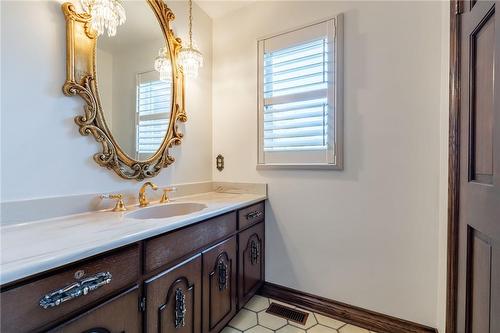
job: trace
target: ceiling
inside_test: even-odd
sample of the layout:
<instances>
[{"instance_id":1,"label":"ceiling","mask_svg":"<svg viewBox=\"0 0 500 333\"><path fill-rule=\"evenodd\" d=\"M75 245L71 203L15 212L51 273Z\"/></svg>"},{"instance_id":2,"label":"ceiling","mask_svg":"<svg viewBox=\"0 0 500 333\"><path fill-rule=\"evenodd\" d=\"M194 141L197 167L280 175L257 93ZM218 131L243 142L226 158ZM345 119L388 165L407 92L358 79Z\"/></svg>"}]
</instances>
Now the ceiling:
<instances>
[{"instance_id":1,"label":"ceiling","mask_svg":"<svg viewBox=\"0 0 500 333\"><path fill-rule=\"evenodd\" d=\"M195 0L196 4L208 15L213 19L221 17L228 13L236 10L246 6L256 1L238 0L227 0L223 1L203 0Z\"/></svg>"},{"instance_id":2,"label":"ceiling","mask_svg":"<svg viewBox=\"0 0 500 333\"><path fill-rule=\"evenodd\" d=\"M131 47L143 45L155 41L161 41L164 39L161 27L158 23L158 21L150 7L145 1L123 1L122 4L126 13L126 21L123 25L118 27L116 36L108 37L106 33L99 37L98 42L98 47L101 49L112 53L121 50L125 50Z\"/></svg>"},{"instance_id":3,"label":"ceiling","mask_svg":"<svg viewBox=\"0 0 500 333\"><path fill-rule=\"evenodd\" d=\"M125 24L119 27L116 36L110 38L105 34L100 36L98 45L100 49L113 53L132 47L154 41L162 40L163 35L154 13L146 2L140 1L129 0L121 2L127 14L127 18ZM221 17L231 12L251 4L256 1L242 0L226 0L222 1L206 0L195 0L196 4L213 19ZM176 1L172 0L167 1L181 4L187 0Z\"/></svg>"}]
</instances>

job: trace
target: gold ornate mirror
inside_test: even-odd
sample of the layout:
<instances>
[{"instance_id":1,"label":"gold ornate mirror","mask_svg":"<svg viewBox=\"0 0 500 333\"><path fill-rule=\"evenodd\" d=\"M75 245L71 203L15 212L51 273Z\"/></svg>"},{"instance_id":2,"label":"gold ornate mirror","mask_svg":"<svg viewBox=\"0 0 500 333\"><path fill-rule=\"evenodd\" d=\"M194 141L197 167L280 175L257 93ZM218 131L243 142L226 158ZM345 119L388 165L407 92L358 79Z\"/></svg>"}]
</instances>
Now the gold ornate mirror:
<instances>
[{"instance_id":1,"label":"gold ornate mirror","mask_svg":"<svg viewBox=\"0 0 500 333\"><path fill-rule=\"evenodd\" d=\"M141 180L156 176L161 170L174 162L174 158L169 154L169 149L174 145L180 144L182 136L177 127L177 121L185 122L187 118L184 107L184 83L182 71L178 68L176 58L181 46L181 40L175 37L170 27L170 23L175 17L173 13L162 0L145 0L143 1L119 1L126 14L126 22L118 27L114 36L110 37L106 33L99 35L91 26L92 16L86 12L77 13L74 5L70 3L63 4L62 9L66 17L67 33L67 77L63 89L66 95L79 95L85 101L84 114L76 117L75 121L82 135L92 135L102 145L102 151L94 155L94 159L99 165L114 170L121 178Z\"/></svg>"}]
</instances>

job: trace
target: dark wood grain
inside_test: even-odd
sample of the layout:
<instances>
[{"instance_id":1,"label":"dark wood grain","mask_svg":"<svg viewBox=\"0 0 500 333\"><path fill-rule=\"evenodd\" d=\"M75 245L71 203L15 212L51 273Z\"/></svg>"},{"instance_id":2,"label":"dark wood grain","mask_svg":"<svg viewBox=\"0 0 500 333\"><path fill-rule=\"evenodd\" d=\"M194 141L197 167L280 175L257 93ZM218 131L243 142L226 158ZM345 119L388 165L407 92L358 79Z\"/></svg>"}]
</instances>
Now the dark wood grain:
<instances>
[{"instance_id":1,"label":"dark wood grain","mask_svg":"<svg viewBox=\"0 0 500 333\"><path fill-rule=\"evenodd\" d=\"M150 279L145 282L146 310L145 320L148 333L152 333L156 332L161 333L173 332L186 333L197 333L201 332L201 312L202 308L201 291L201 272L202 266L201 255L199 254L194 257L180 264L169 269L161 274ZM175 328L175 289L181 289L185 296L186 309L185 318L185 325L179 328Z\"/></svg>"},{"instance_id":2,"label":"dark wood grain","mask_svg":"<svg viewBox=\"0 0 500 333\"><path fill-rule=\"evenodd\" d=\"M211 243L224 238L232 234L236 231L236 213L232 212L183 229L179 230L145 241L144 248L145 246L145 272L149 272L166 265L198 249L204 245Z\"/></svg>"},{"instance_id":3,"label":"dark wood grain","mask_svg":"<svg viewBox=\"0 0 500 333\"><path fill-rule=\"evenodd\" d=\"M267 282L265 282L258 292L261 295L282 301L292 305L312 310L312 311L361 327L381 333L437 333L436 329L419 324L371 311L322 297L310 294Z\"/></svg>"},{"instance_id":4,"label":"dark wood grain","mask_svg":"<svg viewBox=\"0 0 500 333\"><path fill-rule=\"evenodd\" d=\"M139 256L138 245L127 248L98 259L81 262L62 271L56 271L50 275L30 283L20 285L1 293L1 318L1 331L5 333L11 332L16 333L32 331L49 323L70 314L103 297L135 283L138 278ZM76 271L83 271L86 278L100 272L109 272L113 275L111 283L91 292L87 295L65 302L56 307L45 309L39 305L40 299L45 295L67 286L76 281L75 276Z\"/></svg>"},{"instance_id":5,"label":"dark wood grain","mask_svg":"<svg viewBox=\"0 0 500 333\"><path fill-rule=\"evenodd\" d=\"M500 332L500 256L500 222L500 156L500 138L500 98L499 89L495 85L500 77L496 69L500 64L500 35L496 18L496 1L478 1L471 7L468 0L460 16L460 44L459 85L460 91L459 134L460 141L459 158L460 167L459 178L459 206L457 236L457 286L456 331L480 333Z\"/></svg>"},{"instance_id":6,"label":"dark wood grain","mask_svg":"<svg viewBox=\"0 0 500 333\"><path fill-rule=\"evenodd\" d=\"M490 12L489 16L483 18L471 34L470 47L470 115L469 119L470 123L470 150L469 167L470 171L469 176L470 180L478 182L491 184L493 180L493 125L494 103L494 76L495 32L495 17L493 12Z\"/></svg>"},{"instance_id":7,"label":"dark wood grain","mask_svg":"<svg viewBox=\"0 0 500 333\"><path fill-rule=\"evenodd\" d=\"M118 332L131 333L136 333L140 332L140 314L137 303L139 292L136 286L133 289L126 292L105 302L85 313L72 320L65 323L49 331L51 333L72 333L97 332L96 328L104 329L112 333Z\"/></svg>"},{"instance_id":8,"label":"dark wood grain","mask_svg":"<svg viewBox=\"0 0 500 333\"><path fill-rule=\"evenodd\" d=\"M460 124L459 120L460 104L460 37L460 15L463 6L463 2L459 0L450 0L450 52L449 95L449 143L448 147L449 151L448 164L448 216L447 249L447 284L446 307L446 333L456 333L457 285L458 259L457 253L458 249L458 227L459 205L459 176L460 170L459 159L460 139L459 130Z\"/></svg>"},{"instance_id":9,"label":"dark wood grain","mask_svg":"<svg viewBox=\"0 0 500 333\"><path fill-rule=\"evenodd\" d=\"M232 317L236 314L237 294L237 274L237 246L236 237L234 236L229 239L203 252L203 333L217 333L222 330ZM225 287L221 288L219 284L219 278L222 273L220 264L225 265L227 277Z\"/></svg>"},{"instance_id":10,"label":"dark wood grain","mask_svg":"<svg viewBox=\"0 0 500 333\"><path fill-rule=\"evenodd\" d=\"M265 280L264 273L264 223L260 223L248 229L247 229L239 234L239 259L238 282L238 303L240 307L246 303L255 293L260 287ZM256 246L258 253L256 260L252 260L252 242Z\"/></svg>"},{"instance_id":11,"label":"dark wood grain","mask_svg":"<svg viewBox=\"0 0 500 333\"><path fill-rule=\"evenodd\" d=\"M264 220L264 202L261 202L254 205L245 208L238 211L238 230L242 230L250 226L260 222Z\"/></svg>"}]
</instances>

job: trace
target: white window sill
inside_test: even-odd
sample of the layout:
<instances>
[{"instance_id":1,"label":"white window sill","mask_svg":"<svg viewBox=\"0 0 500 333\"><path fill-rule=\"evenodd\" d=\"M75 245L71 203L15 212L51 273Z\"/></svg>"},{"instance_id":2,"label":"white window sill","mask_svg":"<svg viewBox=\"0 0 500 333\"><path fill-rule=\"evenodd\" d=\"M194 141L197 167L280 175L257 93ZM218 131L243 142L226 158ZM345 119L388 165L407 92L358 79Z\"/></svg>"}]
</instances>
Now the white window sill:
<instances>
[{"instance_id":1,"label":"white window sill","mask_svg":"<svg viewBox=\"0 0 500 333\"><path fill-rule=\"evenodd\" d=\"M343 165L327 164L326 163L322 164L318 163L314 164L281 164L275 163L277 164L257 164L256 169L259 170L285 169L292 170L343 170Z\"/></svg>"}]
</instances>

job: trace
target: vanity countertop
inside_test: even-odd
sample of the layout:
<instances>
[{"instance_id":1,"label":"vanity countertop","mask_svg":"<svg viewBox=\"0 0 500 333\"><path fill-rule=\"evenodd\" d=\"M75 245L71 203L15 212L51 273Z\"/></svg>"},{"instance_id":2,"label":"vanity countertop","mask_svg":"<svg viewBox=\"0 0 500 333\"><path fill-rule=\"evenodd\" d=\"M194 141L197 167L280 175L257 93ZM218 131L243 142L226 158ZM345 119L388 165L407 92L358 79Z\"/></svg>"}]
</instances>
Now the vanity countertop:
<instances>
[{"instance_id":1,"label":"vanity countertop","mask_svg":"<svg viewBox=\"0 0 500 333\"><path fill-rule=\"evenodd\" d=\"M161 219L142 220L129 218L125 214L141 208L132 205L127 212L99 211L72 215L31 222L1 226L1 246L0 281L1 285L110 250L170 231L228 212L241 208L266 199L266 195L245 193L241 194L211 192L186 196L172 200L176 203L187 202L206 204L207 208L190 214Z\"/></svg>"}]
</instances>

